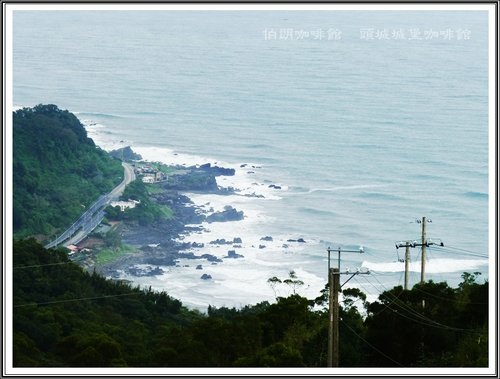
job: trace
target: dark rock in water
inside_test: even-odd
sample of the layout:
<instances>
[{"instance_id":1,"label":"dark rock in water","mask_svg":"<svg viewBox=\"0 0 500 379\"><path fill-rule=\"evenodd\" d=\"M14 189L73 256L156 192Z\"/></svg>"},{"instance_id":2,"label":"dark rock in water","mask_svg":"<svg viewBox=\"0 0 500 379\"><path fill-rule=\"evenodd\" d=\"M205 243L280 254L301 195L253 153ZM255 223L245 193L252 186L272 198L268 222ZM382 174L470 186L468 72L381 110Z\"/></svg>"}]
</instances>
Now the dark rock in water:
<instances>
[{"instance_id":1,"label":"dark rock in water","mask_svg":"<svg viewBox=\"0 0 500 379\"><path fill-rule=\"evenodd\" d=\"M227 257L230 258L241 258L244 256L239 254L238 254L234 251L236 250L229 250L228 253Z\"/></svg>"},{"instance_id":2,"label":"dark rock in water","mask_svg":"<svg viewBox=\"0 0 500 379\"><path fill-rule=\"evenodd\" d=\"M202 265L197 265L196 268L198 270L202 270Z\"/></svg>"},{"instance_id":3,"label":"dark rock in water","mask_svg":"<svg viewBox=\"0 0 500 379\"><path fill-rule=\"evenodd\" d=\"M247 171L247 174L253 174L256 172L252 171Z\"/></svg>"},{"instance_id":4,"label":"dark rock in water","mask_svg":"<svg viewBox=\"0 0 500 379\"><path fill-rule=\"evenodd\" d=\"M247 166L247 164L242 164L241 163L240 168L243 168Z\"/></svg>"},{"instance_id":5,"label":"dark rock in water","mask_svg":"<svg viewBox=\"0 0 500 379\"><path fill-rule=\"evenodd\" d=\"M302 238L300 238L296 240L294 239L288 239L287 242L293 242L306 243L306 241Z\"/></svg>"},{"instance_id":6,"label":"dark rock in water","mask_svg":"<svg viewBox=\"0 0 500 379\"><path fill-rule=\"evenodd\" d=\"M242 211L238 211L234 208L231 206L225 206L223 211L214 213L213 214L206 217L206 221L210 223L215 222L216 222L239 221L243 219L244 219L244 214Z\"/></svg>"},{"instance_id":7,"label":"dark rock in water","mask_svg":"<svg viewBox=\"0 0 500 379\"><path fill-rule=\"evenodd\" d=\"M212 164L208 163L200 166L199 169L209 173L216 176L231 176L235 175L235 170L231 168L225 168L216 166L212 166L210 165Z\"/></svg>"},{"instance_id":8,"label":"dark rock in water","mask_svg":"<svg viewBox=\"0 0 500 379\"><path fill-rule=\"evenodd\" d=\"M242 245L236 244L232 246L235 248L242 248Z\"/></svg>"},{"instance_id":9,"label":"dark rock in water","mask_svg":"<svg viewBox=\"0 0 500 379\"><path fill-rule=\"evenodd\" d=\"M199 258L203 258L210 262L222 262L222 260L213 255L209 254L204 254Z\"/></svg>"},{"instance_id":10,"label":"dark rock in water","mask_svg":"<svg viewBox=\"0 0 500 379\"><path fill-rule=\"evenodd\" d=\"M208 274L204 273L206 274L203 274L200 278L203 280L208 280L212 279L212 276Z\"/></svg>"},{"instance_id":11,"label":"dark rock in water","mask_svg":"<svg viewBox=\"0 0 500 379\"><path fill-rule=\"evenodd\" d=\"M157 266L156 268L150 271L150 274L153 275L160 275L164 274L164 270L163 270L159 267Z\"/></svg>"},{"instance_id":12,"label":"dark rock in water","mask_svg":"<svg viewBox=\"0 0 500 379\"><path fill-rule=\"evenodd\" d=\"M228 244L232 244L234 242L228 241L227 241L224 239L217 239L213 241L208 242L211 244L220 245Z\"/></svg>"},{"instance_id":13,"label":"dark rock in water","mask_svg":"<svg viewBox=\"0 0 500 379\"><path fill-rule=\"evenodd\" d=\"M219 190L214 174L202 170L193 169L182 175L170 175L168 181L162 184L163 188L168 190L187 191L198 191L208 193L217 193Z\"/></svg>"},{"instance_id":14,"label":"dark rock in water","mask_svg":"<svg viewBox=\"0 0 500 379\"><path fill-rule=\"evenodd\" d=\"M219 187L217 193L219 195L231 195L237 192L237 190L233 187L229 186L231 187Z\"/></svg>"},{"instance_id":15,"label":"dark rock in water","mask_svg":"<svg viewBox=\"0 0 500 379\"><path fill-rule=\"evenodd\" d=\"M267 247L264 245L259 245L259 249L263 249Z\"/></svg>"},{"instance_id":16,"label":"dark rock in water","mask_svg":"<svg viewBox=\"0 0 500 379\"><path fill-rule=\"evenodd\" d=\"M250 194L244 194L243 196L247 197L258 198L264 198L264 196L262 195L258 195L254 193Z\"/></svg>"},{"instance_id":17,"label":"dark rock in water","mask_svg":"<svg viewBox=\"0 0 500 379\"><path fill-rule=\"evenodd\" d=\"M281 186L276 185L272 184L268 186L268 188L281 189Z\"/></svg>"},{"instance_id":18,"label":"dark rock in water","mask_svg":"<svg viewBox=\"0 0 500 379\"><path fill-rule=\"evenodd\" d=\"M160 254L146 257L144 261L145 264L168 266L176 264L175 263L175 259L174 255L166 253L167 254Z\"/></svg>"},{"instance_id":19,"label":"dark rock in water","mask_svg":"<svg viewBox=\"0 0 500 379\"><path fill-rule=\"evenodd\" d=\"M242 243L242 239L238 237L234 237L236 238L233 238L233 243L237 244L241 244Z\"/></svg>"},{"instance_id":20,"label":"dark rock in water","mask_svg":"<svg viewBox=\"0 0 500 379\"><path fill-rule=\"evenodd\" d=\"M144 269L136 267L129 267L126 271L130 274L139 277L151 276L160 275L164 274L164 271L158 266L154 268L148 267Z\"/></svg>"},{"instance_id":21,"label":"dark rock in water","mask_svg":"<svg viewBox=\"0 0 500 379\"><path fill-rule=\"evenodd\" d=\"M198 258L194 253L190 252L184 252L180 254L183 257L181 258L190 259L196 259Z\"/></svg>"},{"instance_id":22,"label":"dark rock in water","mask_svg":"<svg viewBox=\"0 0 500 379\"><path fill-rule=\"evenodd\" d=\"M199 243L193 242L192 244L191 242L191 247L196 248L202 248L204 247L204 243Z\"/></svg>"},{"instance_id":23,"label":"dark rock in water","mask_svg":"<svg viewBox=\"0 0 500 379\"><path fill-rule=\"evenodd\" d=\"M130 146L125 146L127 147L116 149L117 150L112 150L109 154L114 157L121 160L142 160L142 156L133 152Z\"/></svg>"},{"instance_id":24,"label":"dark rock in water","mask_svg":"<svg viewBox=\"0 0 500 379\"><path fill-rule=\"evenodd\" d=\"M287 244L283 244L282 247L285 248L289 248L289 245Z\"/></svg>"},{"instance_id":25,"label":"dark rock in water","mask_svg":"<svg viewBox=\"0 0 500 379\"><path fill-rule=\"evenodd\" d=\"M269 236L264 236L266 237L263 237L259 240L266 241L273 241L273 237Z\"/></svg>"}]
</instances>

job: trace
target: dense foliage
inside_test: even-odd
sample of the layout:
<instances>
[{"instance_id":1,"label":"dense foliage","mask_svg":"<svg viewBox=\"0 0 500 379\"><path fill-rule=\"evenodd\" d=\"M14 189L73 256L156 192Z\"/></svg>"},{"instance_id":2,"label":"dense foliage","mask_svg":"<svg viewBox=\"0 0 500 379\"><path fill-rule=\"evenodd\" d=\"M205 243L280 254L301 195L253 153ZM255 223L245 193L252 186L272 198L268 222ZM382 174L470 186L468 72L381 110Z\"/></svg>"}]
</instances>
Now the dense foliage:
<instances>
[{"instance_id":1,"label":"dense foliage","mask_svg":"<svg viewBox=\"0 0 500 379\"><path fill-rule=\"evenodd\" d=\"M119 207L114 207L108 206L106 209L106 215L109 220L127 220L132 222L136 222L143 226L152 224L162 218L169 219L172 215L172 210L165 205L161 205L150 198L146 185L140 180L135 180L127 185L121 197L121 200L134 200L140 202L133 208L129 208L122 212Z\"/></svg>"},{"instance_id":2,"label":"dense foliage","mask_svg":"<svg viewBox=\"0 0 500 379\"><path fill-rule=\"evenodd\" d=\"M33 240L14 241L14 366L75 366L194 367L296 366L325 367L327 362L328 317L323 307L327 292L313 302L297 294L278 298L272 305L267 302L238 309L209 307L207 315L185 309L181 303L165 294L131 287L127 284L109 281L95 274L88 274L69 261L63 250L46 250ZM464 281L454 290L445 283L429 282L407 291L397 287L381 294L378 301L368 305L365 294L354 288L343 290L340 331L340 365L346 367L487 366L488 283L476 284L476 275L464 274ZM368 315L363 318L358 307Z\"/></svg>"},{"instance_id":3,"label":"dense foliage","mask_svg":"<svg viewBox=\"0 0 500 379\"><path fill-rule=\"evenodd\" d=\"M60 110L56 105L38 105L33 108L24 108L13 113L13 227L16 238L37 235L49 237L60 229L67 227L90 205L102 194L109 191L123 179L123 169L119 161L110 157L106 152L97 147L87 134L84 128L76 117L71 112Z\"/></svg>"}]
</instances>

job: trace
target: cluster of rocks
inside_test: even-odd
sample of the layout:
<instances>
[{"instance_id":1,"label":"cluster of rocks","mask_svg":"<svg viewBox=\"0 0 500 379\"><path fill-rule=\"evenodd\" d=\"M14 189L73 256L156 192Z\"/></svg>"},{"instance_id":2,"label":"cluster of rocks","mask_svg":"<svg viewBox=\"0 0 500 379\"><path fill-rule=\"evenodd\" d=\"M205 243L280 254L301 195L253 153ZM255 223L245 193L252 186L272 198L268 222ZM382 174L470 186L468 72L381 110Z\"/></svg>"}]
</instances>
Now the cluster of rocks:
<instances>
[{"instance_id":1,"label":"cluster of rocks","mask_svg":"<svg viewBox=\"0 0 500 379\"><path fill-rule=\"evenodd\" d=\"M125 272L131 275L139 277L161 275L165 273L164 270L157 266L153 268L153 267L149 266L142 268L135 266L133 266L126 269Z\"/></svg>"},{"instance_id":2,"label":"cluster of rocks","mask_svg":"<svg viewBox=\"0 0 500 379\"><path fill-rule=\"evenodd\" d=\"M223 238L221 239L217 239L209 242L209 244L216 245L227 245L240 244L242 243L242 239L238 237L234 237L232 242Z\"/></svg>"},{"instance_id":3,"label":"cluster of rocks","mask_svg":"<svg viewBox=\"0 0 500 379\"><path fill-rule=\"evenodd\" d=\"M215 222L239 221L244 219L244 215L243 211L238 211L234 208L233 207L228 205L224 207L224 210L220 212L216 212L206 217L206 221L210 223Z\"/></svg>"},{"instance_id":4,"label":"cluster of rocks","mask_svg":"<svg viewBox=\"0 0 500 379\"><path fill-rule=\"evenodd\" d=\"M248 164L242 164L241 163L240 168L244 168L249 167L256 169L260 169L261 167L262 166L258 166L252 165L251 166Z\"/></svg>"},{"instance_id":5,"label":"cluster of rocks","mask_svg":"<svg viewBox=\"0 0 500 379\"><path fill-rule=\"evenodd\" d=\"M130 146L125 147L110 151L109 154L113 157L119 159L123 161L132 160L142 160L142 156L138 154L133 152Z\"/></svg>"},{"instance_id":6,"label":"cluster of rocks","mask_svg":"<svg viewBox=\"0 0 500 379\"><path fill-rule=\"evenodd\" d=\"M194 242L182 242L182 235L186 233L203 231L202 222L226 222L244 220L245 214L229 205L222 210L217 212L212 211L204 212L195 206L187 196L183 195L178 191L212 193L221 195L234 194L237 190L231 187L223 188L217 186L216 176L231 176L236 174L234 169L221 167L208 163L199 166L179 167L179 174L169 176L169 180L158 184L162 191L151 194L151 198L157 203L171 208L175 216L167 220L161 219L152 225L142 226L134 224L128 224L123 229L123 242L135 246L142 246L137 254L110 265L112 276L121 270L131 275L138 276L151 276L165 274L159 266L169 266L178 264L179 259L188 259L205 260L204 264L193 265L196 270L203 270L205 264L215 265L226 259L235 259L244 258L243 254L238 254L236 249L241 248L243 243L241 237L234 237L231 241L223 238L211 241L207 244ZM191 252L184 252L190 249L204 249L206 245L226 246L232 250L227 250L227 255L221 258L208 253L197 255ZM141 159L140 155L135 155L129 147L113 152L118 156L128 159ZM268 235L260 238L259 250L266 248L266 242L273 242L273 237ZM289 239L281 247L288 248L290 243L306 243L302 237L295 239ZM267 182L268 188L282 190L282 186ZM212 276L204 272L199 279L206 280L211 280ZM257 169L261 167L242 164L240 168ZM243 194L243 196L264 197L254 194Z\"/></svg>"},{"instance_id":7,"label":"cluster of rocks","mask_svg":"<svg viewBox=\"0 0 500 379\"><path fill-rule=\"evenodd\" d=\"M215 166L211 166L211 163L200 165L198 169L211 174L211 175L218 176L234 176L235 174L235 169L230 168L226 168Z\"/></svg>"}]
</instances>

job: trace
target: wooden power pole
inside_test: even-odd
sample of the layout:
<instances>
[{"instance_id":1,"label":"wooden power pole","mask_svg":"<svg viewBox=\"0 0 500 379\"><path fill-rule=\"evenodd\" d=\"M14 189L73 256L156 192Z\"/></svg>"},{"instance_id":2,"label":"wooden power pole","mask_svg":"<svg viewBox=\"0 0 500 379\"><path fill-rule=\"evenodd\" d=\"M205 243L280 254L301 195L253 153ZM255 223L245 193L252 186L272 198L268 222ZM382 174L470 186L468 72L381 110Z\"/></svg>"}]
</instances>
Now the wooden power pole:
<instances>
[{"instance_id":1,"label":"wooden power pole","mask_svg":"<svg viewBox=\"0 0 500 379\"><path fill-rule=\"evenodd\" d=\"M330 267L328 272L329 294L329 324L328 347L328 356L327 367L333 367L333 360L334 330L333 332L334 326L334 306L335 308L334 299L333 283L334 279L334 269Z\"/></svg>"},{"instance_id":2,"label":"wooden power pole","mask_svg":"<svg viewBox=\"0 0 500 379\"><path fill-rule=\"evenodd\" d=\"M339 367L339 323L340 319L339 314L339 302L340 280L340 273L339 268L332 268L332 285L333 299L334 307L332 315L333 319L332 321L333 327L333 334L332 339L333 343L332 352L332 367Z\"/></svg>"},{"instance_id":3,"label":"wooden power pole","mask_svg":"<svg viewBox=\"0 0 500 379\"><path fill-rule=\"evenodd\" d=\"M339 324L340 320L339 313L339 292L341 291L340 278L340 256L341 252L357 252L362 253L364 252L362 248L358 250L341 250L341 248L334 250L328 248L328 272L329 294L329 323L328 354L327 367L339 367ZM330 268L330 255L331 251L338 251L338 268ZM364 272L359 271L355 272L345 272L345 274L351 274L351 276L344 284L357 274L369 274L369 271Z\"/></svg>"},{"instance_id":4,"label":"wooden power pole","mask_svg":"<svg viewBox=\"0 0 500 379\"><path fill-rule=\"evenodd\" d=\"M328 367L339 367L339 301L340 273L338 268L330 268L329 273L329 327L328 350Z\"/></svg>"},{"instance_id":5,"label":"wooden power pole","mask_svg":"<svg viewBox=\"0 0 500 379\"><path fill-rule=\"evenodd\" d=\"M426 251L426 247L427 243L426 238L426 216L422 217L422 231L421 244L422 248L421 261L421 283L422 285L425 281L425 271Z\"/></svg>"},{"instance_id":6,"label":"wooden power pole","mask_svg":"<svg viewBox=\"0 0 500 379\"><path fill-rule=\"evenodd\" d=\"M409 241L406 241L405 250L405 269L404 286L404 290L407 290L408 288L408 284L409 268L410 252L410 248Z\"/></svg>"}]
</instances>

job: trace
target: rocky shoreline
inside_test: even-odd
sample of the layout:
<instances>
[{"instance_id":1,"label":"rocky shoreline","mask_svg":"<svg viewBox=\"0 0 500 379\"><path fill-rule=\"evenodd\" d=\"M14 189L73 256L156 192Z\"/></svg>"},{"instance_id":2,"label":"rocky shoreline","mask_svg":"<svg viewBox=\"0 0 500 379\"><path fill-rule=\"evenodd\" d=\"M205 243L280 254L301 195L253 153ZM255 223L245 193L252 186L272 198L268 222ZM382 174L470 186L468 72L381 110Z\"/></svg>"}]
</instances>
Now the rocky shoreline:
<instances>
[{"instance_id":1,"label":"rocky shoreline","mask_svg":"<svg viewBox=\"0 0 500 379\"><path fill-rule=\"evenodd\" d=\"M184 167L173 167L178 173L170 176L168 181L156 184L155 191L150 193L149 198L157 204L167 206L172 210L173 216L169 218L162 218L148 225L144 225L131 221L120 221L121 243L134 247L134 252L125 254L103 264L97 264L95 259L99 252L85 258L79 257L80 263L88 270L94 270L104 276L119 279L123 273L133 276L149 276L160 275L164 272L159 266L177 266L179 259L189 259L196 260L195 264L199 270L205 265L221 263L222 259L207 253L199 255L186 251L192 248L203 248L204 244L183 242L183 235L203 231L202 222L225 222L242 220L245 216L242 212L227 204L222 211L205 211L196 207L193 203L183 192L226 195L238 193L233 187L222 188L217 185L216 176L230 176L235 174L235 170L206 164L200 166ZM227 259L235 259L244 257L233 250L242 244L241 238L236 237L231 241L222 240L209 243L219 245L228 245L228 252Z\"/></svg>"}]
</instances>

